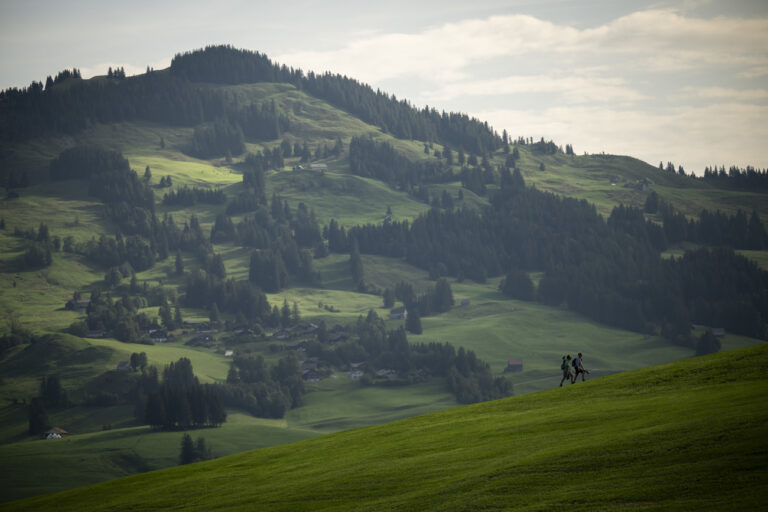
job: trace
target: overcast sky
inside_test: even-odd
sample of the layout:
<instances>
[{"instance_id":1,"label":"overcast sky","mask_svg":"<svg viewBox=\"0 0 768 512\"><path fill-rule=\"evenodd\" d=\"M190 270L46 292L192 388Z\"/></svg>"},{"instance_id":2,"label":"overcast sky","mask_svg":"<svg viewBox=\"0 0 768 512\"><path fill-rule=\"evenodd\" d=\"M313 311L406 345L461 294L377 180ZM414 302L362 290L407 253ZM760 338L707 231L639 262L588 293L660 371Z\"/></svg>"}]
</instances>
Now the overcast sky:
<instances>
[{"instance_id":1,"label":"overcast sky","mask_svg":"<svg viewBox=\"0 0 768 512\"><path fill-rule=\"evenodd\" d=\"M627 154L655 164L670 161L700 174L707 164L768 167L768 0L623 0L496 0L383 1L245 0L189 1L135 0L131 2L91 1L0 0L0 88L21 87L66 68L78 67L85 77L106 73L107 67L123 66L128 74L167 67L173 54L217 43L260 51L289 66L345 74L422 106L465 112L515 136L544 137L562 145L572 143L576 152Z\"/></svg>"}]
</instances>

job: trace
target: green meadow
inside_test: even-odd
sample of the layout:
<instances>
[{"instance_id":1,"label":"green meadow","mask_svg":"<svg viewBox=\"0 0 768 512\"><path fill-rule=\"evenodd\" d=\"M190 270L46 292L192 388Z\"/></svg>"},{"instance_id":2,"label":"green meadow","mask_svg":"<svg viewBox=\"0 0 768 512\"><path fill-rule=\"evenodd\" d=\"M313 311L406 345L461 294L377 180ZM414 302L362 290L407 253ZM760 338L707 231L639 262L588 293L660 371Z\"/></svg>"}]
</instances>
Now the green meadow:
<instances>
[{"instance_id":1,"label":"green meadow","mask_svg":"<svg viewBox=\"0 0 768 512\"><path fill-rule=\"evenodd\" d=\"M759 510L768 496L766 487L768 443L764 430L768 414L763 402L768 386L763 374L768 358L766 345L612 375L559 389L437 412L382 425L348 431L296 443L246 452L212 461L128 477L83 488L5 504L2 510L113 510L329 510L546 510L565 507L571 510ZM79 441L74 439L36 442L52 449Z\"/></svg>"}]
</instances>

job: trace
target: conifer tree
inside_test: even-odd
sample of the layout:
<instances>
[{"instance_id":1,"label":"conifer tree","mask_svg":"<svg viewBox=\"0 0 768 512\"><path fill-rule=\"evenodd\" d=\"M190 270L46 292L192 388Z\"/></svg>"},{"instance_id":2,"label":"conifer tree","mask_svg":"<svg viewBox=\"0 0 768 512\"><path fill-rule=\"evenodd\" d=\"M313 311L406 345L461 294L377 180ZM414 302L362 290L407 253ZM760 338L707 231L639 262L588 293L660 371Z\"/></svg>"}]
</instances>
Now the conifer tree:
<instances>
[{"instance_id":1,"label":"conifer tree","mask_svg":"<svg viewBox=\"0 0 768 512\"><path fill-rule=\"evenodd\" d=\"M422 327L418 307L413 307L407 310L407 315L405 325L407 331L413 334L422 334Z\"/></svg>"}]
</instances>

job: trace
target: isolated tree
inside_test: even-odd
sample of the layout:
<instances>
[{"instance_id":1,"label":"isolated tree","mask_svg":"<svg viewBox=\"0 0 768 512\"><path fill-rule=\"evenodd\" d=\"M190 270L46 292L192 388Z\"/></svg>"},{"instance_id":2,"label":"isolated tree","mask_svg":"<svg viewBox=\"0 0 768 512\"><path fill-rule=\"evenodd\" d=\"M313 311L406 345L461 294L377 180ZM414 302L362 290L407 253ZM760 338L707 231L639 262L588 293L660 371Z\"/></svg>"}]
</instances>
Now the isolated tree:
<instances>
[{"instance_id":1,"label":"isolated tree","mask_svg":"<svg viewBox=\"0 0 768 512\"><path fill-rule=\"evenodd\" d=\"M183 465L195 462L196 458L196 449L191 437L185 432L182 437L181 444L181 451L180 456L179 463Z\"/></svg>"},{"instance_id":2,"label":"isolated tree","mask_svg":"<svg viewBox=\"0 0 768 512\"><path fill-rule=\"evenodd\" d=\"M132 370L136 371L139 367L139 354L137 353L132 353L130 357L130 365L132 369Z\"/></svg>"},{"instance_id":3,"label":"isolated tree","mask_svg":"<svg viewBox=\"0 0 768 512\"><path fill-rule=\"evenodd\" d=\"M149 165L147 165L143 176L144 180L148 182L151 180L152 176L151 170Z\"/></svg>"},{"instance_id":4,"label":"isolated tree","mask_svg":"<svg viewBox=\"0 0 768 512\"><path fill-rule=\"evenodd\" d=\"M659 206L659 196L655 191L651 191L646 200L644 206L644 210L646 213L653 214L657 213Z\"/></svg>"},{"instance_id":5,"label":"isolated tree","mask_svg":"<svg viewBox=\"0 0 768 512\"><path fill-rule=\"evenodd\" d=\"M280 322L283 328L287 327L291 325L291 309L286 298L283 303L282 307L280 311Z\"/></svg>"},{"instance_id":6,"label":"isolated tree","mask_svg":"<svg viewBox=\"0 0 768 512\"><path fill-rule=\"evenodd\" d=\"M406 318L405 327L407 331L413 334L422 334L422 328L418 307L413 307L410 309L408 309Z\"/></svg>"},{"instance_id":7,"label":"isolated tree","mask_svg":"<svg viewBox=\"0 0 768 512\"><path fill-rule=\"evenodd\" d=\"M211 459L211 453L210 446L206 444L204 437L198 437L195 444L195 450L196 460L207 460Z\"/></svg>"},{"instance_id":8,"label":"isolated tree","mask_svg":"<svg viewBox=\"0 0 768 512\"><path fill-rule=\"evenodd\" d=\"M696 354L697 356L715 353L720 351L721 347L721 343L713 333L711 329L706 329L699 339L696 346Z\"/></svg>"},{"instance_id":9,"label":"isolated tree","mask_svg":"<svg viewBox=\"0 0 768 512\"><path fill-rule=\"evenodd\" d=\"M105 275L104 280L108 287L113 288L119 285L122 279L122 276L120 272L118 267L112 267L109 268Z\"/></svg>"}]
</instances>

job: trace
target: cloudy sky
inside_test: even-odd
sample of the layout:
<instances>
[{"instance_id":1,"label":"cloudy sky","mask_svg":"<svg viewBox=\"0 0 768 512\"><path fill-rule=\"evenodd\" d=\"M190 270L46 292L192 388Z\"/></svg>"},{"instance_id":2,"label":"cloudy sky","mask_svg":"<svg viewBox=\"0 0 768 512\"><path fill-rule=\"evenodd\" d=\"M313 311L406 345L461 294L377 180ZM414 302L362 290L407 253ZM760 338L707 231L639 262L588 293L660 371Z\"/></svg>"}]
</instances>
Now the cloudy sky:
<instances>
[{"instance_id":1,"label":"cloudy sky","mask_svg":"<svg viewBox=\"0 0 768 512\"><path fill-rule=\"evenodd\" d=\"M263 52L281 63L307 70L341 72L419 105L430 105L442 110L462 111L487 121L500 132L551 139L560 144L572 143L576 152L628 154L652 163L671 161L699 174L709 164L768 167L768 0L583 0L336 1L295 0L267 1L246 0L188 1L136 0L129 2L91 1L0 0L0 88L25 86L65 68L78 67L85 77L105 73L108 67L123 66L128 74L167 67L174 53L222 43Z\"/></svg>"}]
</instances>

